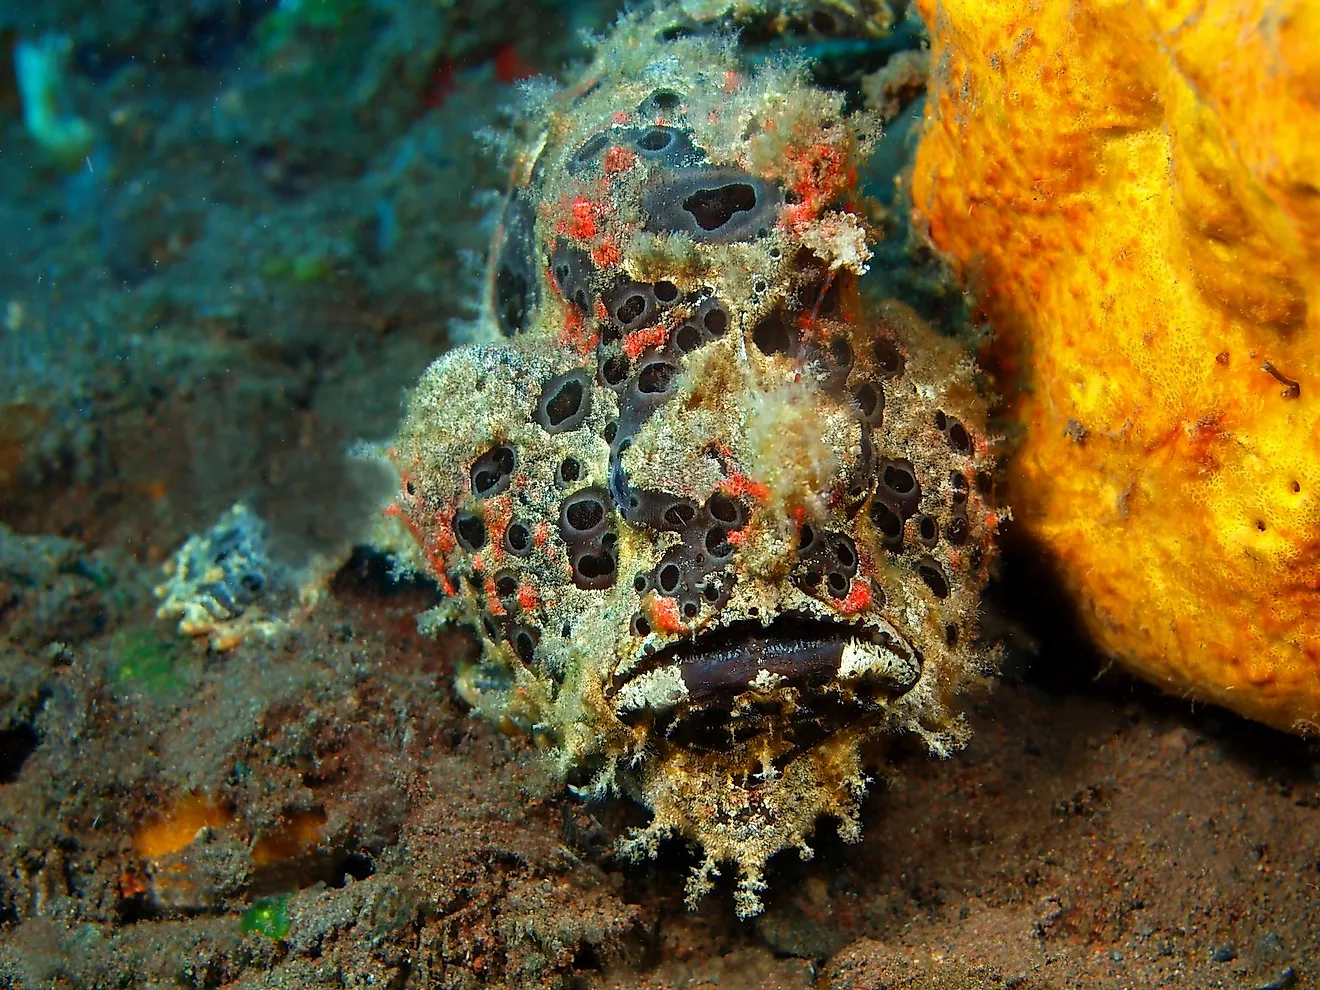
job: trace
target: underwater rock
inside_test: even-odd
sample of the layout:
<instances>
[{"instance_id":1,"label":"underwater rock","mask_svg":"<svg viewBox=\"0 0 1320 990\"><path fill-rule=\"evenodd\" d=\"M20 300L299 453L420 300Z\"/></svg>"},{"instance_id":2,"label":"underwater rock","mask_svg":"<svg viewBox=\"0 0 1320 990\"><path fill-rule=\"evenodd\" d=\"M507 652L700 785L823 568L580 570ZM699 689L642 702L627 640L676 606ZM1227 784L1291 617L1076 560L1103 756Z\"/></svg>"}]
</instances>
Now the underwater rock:
<instances>
[{"instance_id":1,"label":"underwater rock","mask_svg":"<svg viewBox=\"0 0 1320 990\"><path fill-rule=\"evenodd\" d=\"M1026 533L1043 547L1099 645L1133 671L1170 691L1210 700L1283 729L1315 732L1320 725L1320 219L1319 6L1306 3L981 3L927 0L920 5L934 36L932 96L915 166L913 200L935 243L978 288L985 311L996 326L995 359L1023 437L1011 462L1008 496Z\"/></svg>"},{"instance_id":2,"label":"underwater rock","mask_svg":"<svg viewBox=\"0 0 1320 990\"><path fill-rule=\"evenodd\" d=\"M0 643L8 640L32 651L54 644L65 646L81 643L101 633L111 622L117 609L116 579L107 563L74 541L51 535L22 536L0 523Z\"/></svg>"},{"instance_id":3,"label":"underwater rock","mask_svg":"<svg viewBox=\"0 0 1320 990\"><path fill-rule=\"evenodd\" d=\"M972 361L898 304L865 301L857 282L871 254L856 177L878 129L872 116L845 113L843 97L807 83L805 65L777 59L750 70L728 32L672 30L679 11L625 17L572 85L529 93L524 137L509 148L513 177L497 224L482 316L468 344L436 360L413 393L393 451L402 483L393 511L414 535L417 559L447 594L425 622L470 624L482 641L481 661L458 675L458 691L487 718L544 742L565 778L593 797L621 790L650 808L655 818L620 845L631 856L654 855L660 839L676 834L700 844L706 857L687 884L690 901L707 892L722 863L737 864L737 912L759 913L765 861L788 846L809 857L808 839L820 814L836 816L845 839L859 838L858 805L885 738L912 732L943 756L966 736L952 697L993 667L976 640L976 610L1003 509L994 508L991 454Z\"/></svg>"},{"instance_id":4,"label":"underwater rock","mask_svg":"<svg viewBox=\"0 0 1320 990\"><path fill-rule=\"evenodd\" d=\"M215 909L227 894L232 895L246 878L247 849L229 827L234 819L233 811L223 802L197 794L185 794L173 800L156 816L144 822L133 836L133 851L139 862L121 879L121 890L126 896L149 895L151 902L160 909L192 912Z\"/></svg>"}]
</instances>

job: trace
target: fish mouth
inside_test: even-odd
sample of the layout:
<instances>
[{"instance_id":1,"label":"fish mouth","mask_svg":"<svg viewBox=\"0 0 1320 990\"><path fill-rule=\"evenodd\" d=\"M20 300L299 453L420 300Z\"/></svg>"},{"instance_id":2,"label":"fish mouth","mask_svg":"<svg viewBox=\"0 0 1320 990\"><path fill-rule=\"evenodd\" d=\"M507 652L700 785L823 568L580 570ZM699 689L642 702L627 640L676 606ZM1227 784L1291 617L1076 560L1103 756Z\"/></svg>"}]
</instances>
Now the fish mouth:
<instances>
[{"instance_id":1,"label":"fish mouth","mask_svg":"<svg viewBox=\"0 0 1320 990\"><path fill-rule=\"evenodd\" d=\"M810 745L844 725L876 721L890 703L911 689L920 678L924 659L896 630L879 619L866 623L835 621L787 611L765 625L755 620L738 621L672 644L647 656L606 689L619 719L632 726L649 721L670 742L701 751L727 751L750 739L770 733L779 734L798 747Z\"/></svg>"}]
</instances>

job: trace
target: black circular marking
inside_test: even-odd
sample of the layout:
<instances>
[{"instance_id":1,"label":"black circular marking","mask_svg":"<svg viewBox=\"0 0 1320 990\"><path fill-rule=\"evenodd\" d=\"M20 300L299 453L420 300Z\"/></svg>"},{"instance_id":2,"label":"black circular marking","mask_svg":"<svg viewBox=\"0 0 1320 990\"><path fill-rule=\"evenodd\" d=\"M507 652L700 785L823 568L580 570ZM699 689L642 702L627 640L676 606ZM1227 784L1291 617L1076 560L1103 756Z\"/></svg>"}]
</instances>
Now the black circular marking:
<instances>
[{"instance_id":1,"label":"black circular marking","mask_svg":"<svg viewBox=\"0 0 1320 990\"><path fill-rule=\"evenodd\" d=\"M593 553L587 550L574 555L571 561L575 586L585 590L600 590L610 587L614 582L615 562L613 556L606 552Z\"/></svg>"},{"instance_id":2,"label":"black circular marking","mask_svg":"<svg viewBox=\"0 0 1320 990\"><path fill-rule=\"evenodd\" d=\"M569 171L577 171L591 164L602 152L610 140L610 132L601 132L589 138L572 154L569 166Z\"/></svg>"},{"instance_id":3,"label":"black circular marking","mask_svg":"<svg viewBox=\"0 0 1320 990\"><path fill-rule=\"evenodd\" d=\"M882 391L869 382L865 382L858 386L854 394L854 399L865 422L871 426L878 427L882 423L884 408L884 395Z\"/></svg>"},{"instance_id":4,"label":"black circular marking","mask_svg":"<svg viewBox=\"0 0 1320 990\"><path fill-rule=\"evenodd\" d=\"M836 598L846 598L850 585L850 580L841 573L836 571L830 571L826 577L827 590Z\"/></svg>"},{"instance_id":5,"label":"black circular marking","mask_svg":"<svg viewBox=\"0 0 1320 990\"><path fill-rule=\"evenodd\" d=\"M875 361L881 373L887 377L897 377L903 373L906 361L901 351L894 342L885 338L878 338L875 343L873 349Z\"/></svg>"},{"instance_id":6,"label":"black circular marking","mask_svg":"<svg viewBox=\"0 0 1320 990\"><path fill-rule=\"evenodd\" d=\"M547 381L538 402L537 421L548 433L555 434L571 431L580 427L590 412L591 404L591 382L583 369L575 369L562 375L556 376Z\"/></svg>"},{"instance_id":7,"label":"black circular marking","mask_svg":"<svg viewBox=\"0 0 1320 990\"><path fill-rule=\"evenodd\" d=\"M949 522L944 536L948 543L954 546L961 546L965 544L969 534L968 518L964 515L955 515Z\"/></svg>"},{"instance_id":8,"label":"black circular marking","mask_svg":"<svg viewBox=\"0 0 1320 990\"><path fill-rule=\"evenodd\" d=\"M851 538L843 534L836 534L831 541L835 558L839 566L849 578L856 573L859 562L855 544Z\"/></svg>"},{"instance_id":9,"label":"black circular marking","mask_svg":"<svg viewBox=\"0 0 1320 990\"><path fill-rule=\"evenodd\" d=\"M519 627L515 633L512 641L515 652L521 661L529 664L532 662L539 635L535 630L529 627Z\"/></svg>"},{"instance_id":10,"label":"black circular marking","mask_svg":"<svg viewBox=\"0 0 1320 990\"><path fill-rule=\"evenodd\" d=\"M728 314L722 307L716 306L706 312L703 318L703 324L706 330L715 336L719 336L726 332L729 322Z\"/></svg>"},{"instance_id":11,"label":"black circular marking","mask_svg":"<svg viewBox=\"0 0 1320 990\"><path fill-rule=\"evenodd\" d=\"M918 535L922 543L928 547L932 547L937 544L939 536L939 528L937 520L929 515L922 515L918 521Z\"/></svg>"},{"instance_id":12,"label":"black circular marking","mask_svg":"<svg viewBox=\"0 0 1320 990\"><path fill-rule=\"evenodd\" d=\"M496 324L502 336L511 337L526 329L527 320L539 296L532 253L534 237L535 213L531 200L524 192L513 192L505 201L500 215L495 256L495 274L492 285L492 306Z\"/></svg>"},{"instance_id":13,"label":"black circular marking","mask_svg":"<svg viewBox=\"0 0 1320 990\"><path fill-rule=\"evenodd\" d=\"M668 526L681 530L690 524L695 516L696 509L688 502L677 502L665 509L662 518Z\"/></svg>"},{"instance_id":14,"label":"black circular marking","mask_svg":"<svg viewBox=\"0 0 1320 990\"><path fill-rule=\"evenodd\" d=\"M639 594L643 594L648 589L649 581L646 575L642 573L638 573L634 578L633 585L635 591Z\"/></svg>"},{"instance_id":15,"label":"black circular marking","mask_svg":"<svg viewBox=\"0 0 1320 990\"><path fill-rule=\"evenodd\" d=\"M651 626L646 617L638 613L633 616L631 624L631 631L634 636L641 637L645 637L649 635L651 631Z\"/></svg>"},{"instance_id":16,"label":"black circular marking","mask_svg":"<svg viewBox=\"0 0 1320 990\"><path fill-rule=\"evenodd\" d=\"M727 530L720 527L713 527L707 531L704 542L707 552L713 557L720 560L726 559L733 554L735 547L727 540Z\"/></svg>"},{"instance_id":17,"label":"black circular marking","mask_svg":"<svg viewBox=\"0 0 1320 990\"><path fill-rule=\"evenodd\" d=\"M886 465L883 471L882 479L885 486L898 495L905 495L913 491L916 483L915 478L910 470L898 464L891 463Z\"/></svg>"},{"instance_id":18,"label":"black circular marking","mask_svg":"<svg viewBox=\"0 0 1320 990\"><path fill-rule=\"evenodd\" d=\"M646 312L646 298L640 294L633 294L626 297L622 303L615 310L616 319L625 326L639 319Z\"/></svg>"},{"instance_id":19,"label":"black circular marking","mask_svg":"<svg viewBox=\"0 0 1320 990\"><path fill-rule=\"evenodd\" d=\"M590 493L586 493L568 500L564 504L561 519L563 528L573 533L578 539L598 533L605 519L605 509L600 499Z\"/></svg>"},{"instance_id":20,"label":"black circular marking","mask_svg":"<svg viewBox=\"0 0 1320 990\"><path fill-rule=\"evenodd\" d=\"M804 524L800 527L799 538L799 554L806 555L812 553L816 549L815 545L815 529L809 524Z\"/></svg>"},{"instance_id":21,"label":"black circular marking","mask_svg":"<svg viewBox=\"0 0 1320 990\"><path fill-rule=\"evenodd\" d=\"M948 427L946 414L941 410L937 410L934 416L934 424L936 429L943 433Z\"/></svg>"},{"instance_id":22,"label":"black circular marking","mask_svg":"<svg viewBox=\"0 0 1320 990\"><path fill-rule=\"evenodd\" d=\"M779 313L771 313L759 321L753 329L752 336L754 345L766 356L791 352L793 345L793 336Z\"/></svg>"},{"instance_id":23,"label":"black circular marking","mask_svg":"<svg viewBox=\"0 0 1320 990\"><path fill-rule=\"evenodd\" d=\"M853 352L851 346L845 337L834 337L829 344L829 354L831 363L840 371L845 371L851 367L853 362Z\"/></svg>"},{"instance_id":24,"label":"black circular marking","mask_svg":"<svg viewBox=\"0 0 1320 990\"><path fill-rule=\"evenodd\" d=\"M657 109L663 111L673 111L681 105L681 96L672 90L660 89L653 92L648 98L648 102Z\"/></svg>"},{"instance_id":25,"label":"black circular marking","mask_svg":"<svg viewBox=\"0 0 1320 990\"><path fill-rule=\"evenodd\" d=\"M564 488L578 480L581 476L581 464L575 457L569 456L564 458L556 468L555 482L558 487Z\"/></svg>"},{"instance_id":26,"label":"black circular marking","mask_svg":"<svg viewBox=\"0 0 1320 990\"><path fill-rule=\"evenodd\" d=\"M870 515L872 521L884 537L884 545L892 550L902 547L903 521L895 511L883 502L877 499L873 501Z\"/></svg>"},{"instance_id":27,"label":"black circular marking","mask_svg":"<svg viewBox=\"0 0 1320 990\"><path fill-rule=\"evenodd\" d=\"M758 201L756 187L744 182L730 182L711 188L697 189L682 202L683 209L690 214L699 228L707 232L716 231L728 224L738 213L754 210Z\"/></svg>"},{"instance_id":28,"label":"black circular marking","mask_svg":"<svg viewBox=\"0 0 1320 990\"><path fill-rule=\"evenodd\" d=\"M668 304L676 301L679 295L679 290L675 284L667 280L661 280L653 284L653 293L655 297L659 302Z\"/></svg>"},{"instance_id":29,"label":"black circular marking","mask_svg":"<svg viewBox=\"0 0 1320 990\"><path fill-rule=\"evenodd\" d=\"M652 152L662 151L674 142L674 133L666 128L657 127L645 131L638 139L638 146L645 151Z\"/></svg>"},{"instance_id":30,"label":"black circular marking","mask_svg":"<svg viewBox=\"0 0 1320 990\"><path fill-rule=\"evenodd\" d=\"M516 594L520 582L515 572L507 570L502 570L495 575L494 582L496 593L502 599L507 599Z\"/></svg>"},{"instance_id":31,"label":"black circular marking","mask_svg":"<svg viewBox=\"0 0 1320 990\"><path fill-rule=\"evenodd\" d=\"M681 578L681 572L676 564L669 563L662 566L657 575L657 585L664 594L671 595L678 589Z\"/></svg>"},{"instance_id":32,"label":"black circular marking","mask_svg":"<svg viewBox=\"0 0 1320 990\"><path fill-rule=\"evenodd\" d=\"M936 597L941 600L947 598L950 590L947 578L937 562L932 557L924 557L917 565L918 575Z\"/></svg>"},{"instance_id":33,"label":"black circular marking","mask_svg":"<svg viewBox=\"0 0 1320 990\"><path fill-rule=\"evenodd\" d=\"M951 498L956 503L964 503L969 495L970 487L965 476L959 472L955 471L951 471L949 481L951 492Z\"/></svg>"},{"instance_id":34,"label":"black circular marking","mask_svg":"<svg viewBox=\"0 0 1320 990\"><path fill-rule=\"evenodd\" d=\"M607 386L616 387L624 383L628 377L630 366L627 358L622 355L616 354L607 357L602 367L602 378Z\"/></svg>"},{"instance_id":35,"label":"black circular marking","mask_svg":"<svg viewBox=\"0 0 1320 990\"><path fill-rule=\"evenodd\" d=\"M638 374L637 387L639 392L649 395L664 395L671 390L680 370L677 366L665 361L652 361L644 364Z\"/></svg>"},{"instance_id":36,"label":"black circular marking","mask_svg":"<svg viewBox=\"0 0 1320 990\"><path fill-rule=\"evenodd\" d=\"M558 289L565 300L577 306L585 314L590 314L595 293L592 283L595 267L589 255L565 241L560 240L552 250L549 261Z\"/></svg>"},{"instance_id":37,"label":"black circular marking","mask_svg":"<svg viewBox=\"0 0 1320 990\"><path fill-rule=\"evenodd\" d=\"M955 421L949 428L948 435L948 442L954 451L966 455L972 453L972 444L967 429L959 422Z\"/></svg>"},{"instance_id":38,"label":"black circular marking","mask_svg":"<svg viewBox=\"0 0 1320 990\"><path fill-rule=\"evenodd\" d=\"M871 426L864 421L861 425L857 464L850 474L847 491L849 496L855 502L847 510L850 518L859 509L874 480L874 453Z\"/></svg>"},{"instance_id":39,"label":"black circular marking","mask_svg":"<svg viewBox=\"0 0 1320 990\"><path fill-rule=\"evenodd\" d=\"M675 345L680 353L689 353L697 349L702 342L701 331L690 323L686 323L679 327L675 334Z\"/></svg>"},{"instance_id":40,"label":"black circular marking","mask_svg":"<svg viewBox=\"0 0 1320 990\"><path fill-rule=\"evenodd\" d=\"M504 443L490 449L475 460L470 470L471 489L478 498L486 498L499 494L508 488L516 462L516 456L513 448Z\"/></svg>"},{"instance_id":41,"label":"black circular marking","mask_svg":"<svg viewBox=\"0 0 1320 990\"><path fill-rule=\"evenodd\" d=\"M471 553L479 552L485 545L487 540L487 532L485 523L481 516L471 512L461 512L456 515L454 523L455 534L458 542L461 547Z\"/></svg>"},{"instance_id":42,"label":"black circular marking","mask_svg":"<svg viewBox=\"0 0 1320 990\"><path fill-rule=\"evenodd\" d=\"M740 525L742 521L742 513L741 508L735 500L721 492L716 492L711 495L708 505L712 517L721 522L734 526Z\"/></svg>"},{"instance_id":43,"label":"black circular marking","mask_svg":"<svg viewBox=\"0 0 1320 990\"><path fill-rule=\"evenodd\" d=\"M602 432L602 436L606 442L612 444L617 434L618 425L616 421L612 421L606 424Z\"/></svg>"},{"instance_id":44,"label":"black circular marking","mask_svg":"<svg viewBox=\"0 0 1320 990\"><path fill-rule=\"evenodd\" d=\"M839 20L833 12L822 8L819 8L811 12L808 21L811 30L820 35L831 36L841 33L842 28Z\"/></svg>"},{"instance_id":45,"label":"black circular marking","mask_svg":"<svg viewBox=\"0 0 1320 990\"><path fill-rule=\"evenodd\" d=\"M497 321L507 336L524 328L530 302L530 285L524 274L514 270L509 264L505 263L500 265L495 275L494 286L494 294Z\"/></svg>"},{"instance_id":46,"label":"black circular marking","mask_svg":"<svg viewBox=\"0 0 1320 990\"><path fill-rule=\"evenodd\" d=\"M878 495L887 502L905 519L914 514L921 500L922 494L912 463L905 459L887 459L881 462L880 478L881 486Z\"/></svg>"},{"instance_id":47,"label":"black circular marking","mask_svg":"<svg viewBox=\"0 0 1320 990\"><path fill-rule=\"evenodd\" d=\"M515 519L505 530L504 544L507 551L516 556L526 556L532 549L532 534L526 523Z\"/></svg>"}]
</instances>

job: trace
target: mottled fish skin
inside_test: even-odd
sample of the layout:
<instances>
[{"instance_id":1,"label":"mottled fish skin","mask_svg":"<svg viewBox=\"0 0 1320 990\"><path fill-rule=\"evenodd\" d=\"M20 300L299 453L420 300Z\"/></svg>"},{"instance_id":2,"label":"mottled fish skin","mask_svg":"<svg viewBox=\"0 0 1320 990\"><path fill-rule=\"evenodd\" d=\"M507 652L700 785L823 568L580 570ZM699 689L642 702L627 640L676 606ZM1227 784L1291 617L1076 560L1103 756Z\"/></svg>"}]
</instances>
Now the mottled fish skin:
<instances>
[{"instance_id":1,"label":"mottled fish skin","mask_svg":"<svg viewBox=\"0 0 1320 990\"><path fill-rule=\"evenodd\" d=\"M738 866L737 911L758 913L766 859L787 846L809 855L806 841L821 813L837 816L846 839L859 837L858 808L884 737L912 731L942 756L966 736L952 696L993 667L975 642L977 605L1003 510L992 505L992 456L971 360L897 303L866 299L857 283L870 257L865 209L855 184L878 129L870 116L845 113L840 96L809 85L801 68L778 61L748 70L731 37L714 32L670 40L664 11L624 18L573 87L531 95L525 115L536 133L511 147L513 183L501 208L476 340L437 359L412 394L394 450L402 487L392 511L412 532L418 558L447 594L427 621L470 624L483 642L481 662L459 675L459 692L489 719L536 735L585 794L621 789L653 810L653 822L621 843L630 855L653 854L661 837L679 834L700 844L707 857L687 884L691 900L705 893L724 862Z\"/></svg>"}]
</instances>

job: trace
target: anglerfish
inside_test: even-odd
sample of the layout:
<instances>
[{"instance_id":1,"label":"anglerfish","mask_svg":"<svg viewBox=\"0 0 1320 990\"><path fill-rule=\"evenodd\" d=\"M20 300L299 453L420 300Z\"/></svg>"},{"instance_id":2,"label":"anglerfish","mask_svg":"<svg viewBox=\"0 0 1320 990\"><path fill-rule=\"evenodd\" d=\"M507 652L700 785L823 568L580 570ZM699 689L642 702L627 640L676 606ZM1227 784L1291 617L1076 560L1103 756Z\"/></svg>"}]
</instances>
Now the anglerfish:
<instances>
[{"instance_id":1,"label":"anglerfish","mask_svg":"<svg viewBox=\"0 0 1320 990\"><path fill-rule=\"evenodd\" d=\"M508 153L512 180L499 209L474 340L439 357L411 394L393 453L402 481L393 511L412 533L418 559L446 595L427 622L471 625L481 642L481 659L458 676L458 690L484 717L537 736L566 777L592 796L622 791L652 811L651 823L620 841L623 852L645 857L671 834L696 842L705 855L687 883L691 901L705 893L725 865L735 866L738 914L759 912L766 860L785 847L807 854L818 816L835 816L845 839L859 838L859 803L892 737L915 733L938 755L953 751L967 734L954 695L992 671L991 656L977 642L977 609L1004 509L993 502L993 450L973 360L898 302L873 299L862 290L874 235L857 181L880 124L811 81L802 62L780 57L752 64L726 29L673 30L673 15L663 10L624 17L571 86L531 88Z\"/></svg>"}]
</instances>

